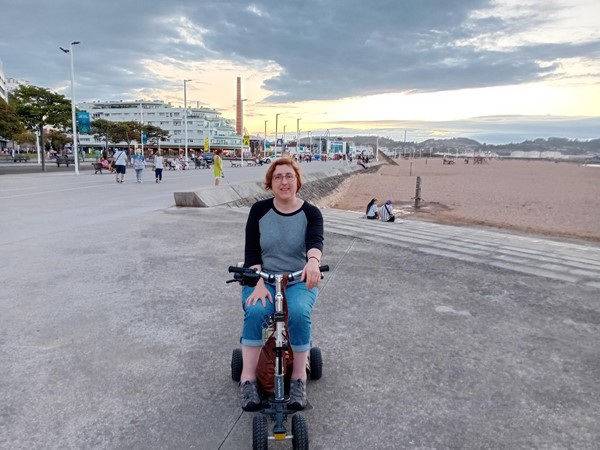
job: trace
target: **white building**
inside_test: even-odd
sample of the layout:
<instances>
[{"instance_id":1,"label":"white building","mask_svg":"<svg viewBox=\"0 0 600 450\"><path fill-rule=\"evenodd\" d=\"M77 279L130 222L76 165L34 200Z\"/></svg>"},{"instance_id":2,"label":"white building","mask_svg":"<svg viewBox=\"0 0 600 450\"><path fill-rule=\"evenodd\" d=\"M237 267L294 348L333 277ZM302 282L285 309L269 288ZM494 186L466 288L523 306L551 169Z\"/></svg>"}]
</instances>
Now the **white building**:
<instances>
[{"instance_id":1,"label":"white building","mask_svg":"<svg viewBox=\"0 0 600 450\"><path fill-rule=\"evenodd\" d=\"M8 102L8 90L7 81L4 74L2 61L0 59L0 96L4 101Z\"/></svg>"},{"instance_id":2,"label":"white building","mask_svg":"<svg viewBox=\"0 0 600 450\"><path fill-rule=\"evenodd\" d=\"M160 149L184 150L186 133L185 126L185 109L180 107L173 107L168 103L161 101L133 100L135 101L117 101L82 103L77 105L78 110L89 112L91 122L98 119L103 119L116 122L134 121L158 127L168 132L169 136L160 142ZM211 108L199 106L195 108L188 106L187 123L187 142L188 150L205 150L205 140L210 136L209 145L211 149L235 150L239 149L242 142L242 137L236 134L233 120L223 118L220 113ZM84 149L99 148L104 148L106 144L103 138L98 139L91 135L80 134L79 139L79 146ZM126 145L125 141L118 144L118 146ZM116 143L108 143L112 146Z\"/></svg>"},{"instance_id":3,"label":"white building","mask_svg":"<svg viewBox=\"0 0 600 450\"><path fill-rule=\"evenodd\" d=\"M7 89L9 93L15 90L21 86L29 86L29 81L21 79L17 79L9 77L6 79Z\"/></svg>"}]
</instances>

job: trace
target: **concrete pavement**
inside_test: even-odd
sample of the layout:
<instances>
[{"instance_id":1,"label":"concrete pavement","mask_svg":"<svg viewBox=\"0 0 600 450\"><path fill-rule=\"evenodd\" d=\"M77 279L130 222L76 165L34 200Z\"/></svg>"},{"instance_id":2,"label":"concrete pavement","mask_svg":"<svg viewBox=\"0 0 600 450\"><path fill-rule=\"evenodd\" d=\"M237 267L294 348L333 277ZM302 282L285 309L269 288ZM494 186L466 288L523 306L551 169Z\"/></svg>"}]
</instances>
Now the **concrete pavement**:
<instances>
[{"instance_id":1,"label":"concrete pavement","mask_svg":"<svg viewBox=\"0 0 600 450\"><path fill-rule=\"evenodd\" d=\"M479 228L447 226L411 220L392 224L374 223L349 212L324 210L326 225L325 262L333 268L323 281L314 317L314 343L323 349L324 378L307 386L314 409L306 413L312 449L466 449L596 448L600 437L600 301L600 249L597 245ZM36 186L25 185L12 197L1 198L3 237L0 246L3 280L0 295L0 447L20 449L105 448L109 449L169 448L228 449L251 448L251 414L240 412L236 384L230 379L230 352L237 344L242 320L238 286L227 285L227 266L242 259L243 233L248 208L174 208L171 182L178 190L190 175L180 174L159 186L118 185L91 175L74 181L58 176L37 178L49 193L29 194ZM43 234L44 223L30 223L33 234L16 228L16 224L44 220L34 212L42 208L54 230ZM88 202L102 188L106 205L92 209ZM62 182L60 198L50 187Z\"/></svg>"}]
</instances>

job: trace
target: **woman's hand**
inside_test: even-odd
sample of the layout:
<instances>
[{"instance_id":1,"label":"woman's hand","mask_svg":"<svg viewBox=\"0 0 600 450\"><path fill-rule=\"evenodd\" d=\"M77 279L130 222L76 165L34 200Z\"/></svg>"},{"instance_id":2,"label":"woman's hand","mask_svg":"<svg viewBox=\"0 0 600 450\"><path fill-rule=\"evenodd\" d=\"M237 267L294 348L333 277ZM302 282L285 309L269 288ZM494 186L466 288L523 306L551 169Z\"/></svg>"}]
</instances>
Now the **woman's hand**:
<instances>
[{"instance_id":1,"label":"woman's hand","mask_svg":"<svg viewBox=\"0 0 600 450\"><path fill-rule=\"evenodd\" d=\"M303 270L301 277L301 281L305 281L307 289L311 289L315 288L318 284L321 278L321 273L319 269L319 263L317 259L313 258L309 258Z\"/></svg>"},{"instance_id":2,"label":"woman's hand","mask_svg":"<svg viewBox=\"0 0 600 450\"><path fill-rule=\"evenodd\" d=\"M262 303L263 307L266 307L266 300L268 299L270 303L273 303L270 292L266 287L263 280L260 278L250 296L246 300L246 307L251 306L249 305L255 306L259 299Z\"/></svg>"}]
</instances>

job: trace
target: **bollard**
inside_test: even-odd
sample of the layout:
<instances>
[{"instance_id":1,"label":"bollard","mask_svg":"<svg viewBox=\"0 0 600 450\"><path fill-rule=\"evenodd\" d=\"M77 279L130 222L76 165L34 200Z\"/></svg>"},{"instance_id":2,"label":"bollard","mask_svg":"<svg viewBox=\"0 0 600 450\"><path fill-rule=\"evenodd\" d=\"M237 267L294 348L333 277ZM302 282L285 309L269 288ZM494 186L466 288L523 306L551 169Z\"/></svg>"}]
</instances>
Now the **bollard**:
<instances>
[{"instance_id":1,"label":"bollard","mask_svg":"<svg viewBox=\"0 0 600 450\"><path fill-rule=\"evenodd\" d=\"M421 177L417 175L416 184L415 203L415 209L417 209L420 207L421 195Z\"/></svg>"}]
</instances>

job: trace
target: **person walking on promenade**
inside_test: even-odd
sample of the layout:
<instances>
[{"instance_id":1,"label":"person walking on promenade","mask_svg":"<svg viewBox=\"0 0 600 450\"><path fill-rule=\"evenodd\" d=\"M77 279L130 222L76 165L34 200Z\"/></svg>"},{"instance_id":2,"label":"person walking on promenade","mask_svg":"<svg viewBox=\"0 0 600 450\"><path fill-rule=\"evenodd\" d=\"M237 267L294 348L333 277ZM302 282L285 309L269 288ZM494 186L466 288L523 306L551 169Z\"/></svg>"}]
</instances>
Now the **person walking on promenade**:
<instances>
[{"instance_id":1,"label":"person walking on promenade","mask_svg":"<svg viewBox=\"0 0 600 450\"><path fill-rule=\"evenodd\" d=\"M146 161L144 156L141 152L141 149L137 149L131 159L132 166L136 173L137 182L142 184L142 175L143 171L146 166Z\"/></svg>"},{"instance_id":2,"label":"person walking on promenade","mask_svg":"<svg viewBox=\"0 0 600 450\"><path fill-rule=\"evenodd\" d=\"M295 196L302 186L302 179L299 164L287 156L273 162L267 170L264 183L265 188L273 192L274 197L257 202L252 206L247 220L245 232L245 257L244 266L272 273L290 273L303 270L300 281L288 284L286 291L289 321L289 342L294 354L293 367L290 386L290 399L288 407L294 409L302 409L307 405L306 384L306 366L311 343L311 314L318 296L318 284L321 278L319 267L324 244L324 232L323 217L319 208ZM249 411L259 409L261 404L256 381L256 371L263 341L262 335L264 321L274 310L275 287L260 278L255 287L244 286L242 290L242 305L244 312L244 319L241 338L243 361L243 367L240 382L240 397L242 409Z\"/></svg>"},{"instance_id":3,"label":"person walking on promenade","mask_svg":"<svg viewBox=\"0 0 600 450\"><path fill-rule=\"evenodd\" d=\"M162 174L164 167L164 158L163 158L160 150L158 150L154 157L154 162L153 162L155 174L156 183L162 183Z\"/></svg>"},{"instance_id":4,"label":"person walking on promenade","mask_svg":"<svg viewBox=\"0 0 600 450\"><path fill-rule=\"evenodd\" d=\"M113 156L113 163L115 167L116 171L116 183L124 183L124 176L126 172L127 156L126 151L118 149Z\"/></svg>"},{"instance_id":5,"label":"person walking on promenade","mask_svg":"<svg viewBox=\"0 0 600 450\"><path fill-rule=\"evenodd\" d=\"M214 160L214 164L213 168L215 177L215 186L219 186L220 180L223 176L222 164L223 164L221 156L221 150L216 150L215 153Z\"/></svg>"}]
</instances>

